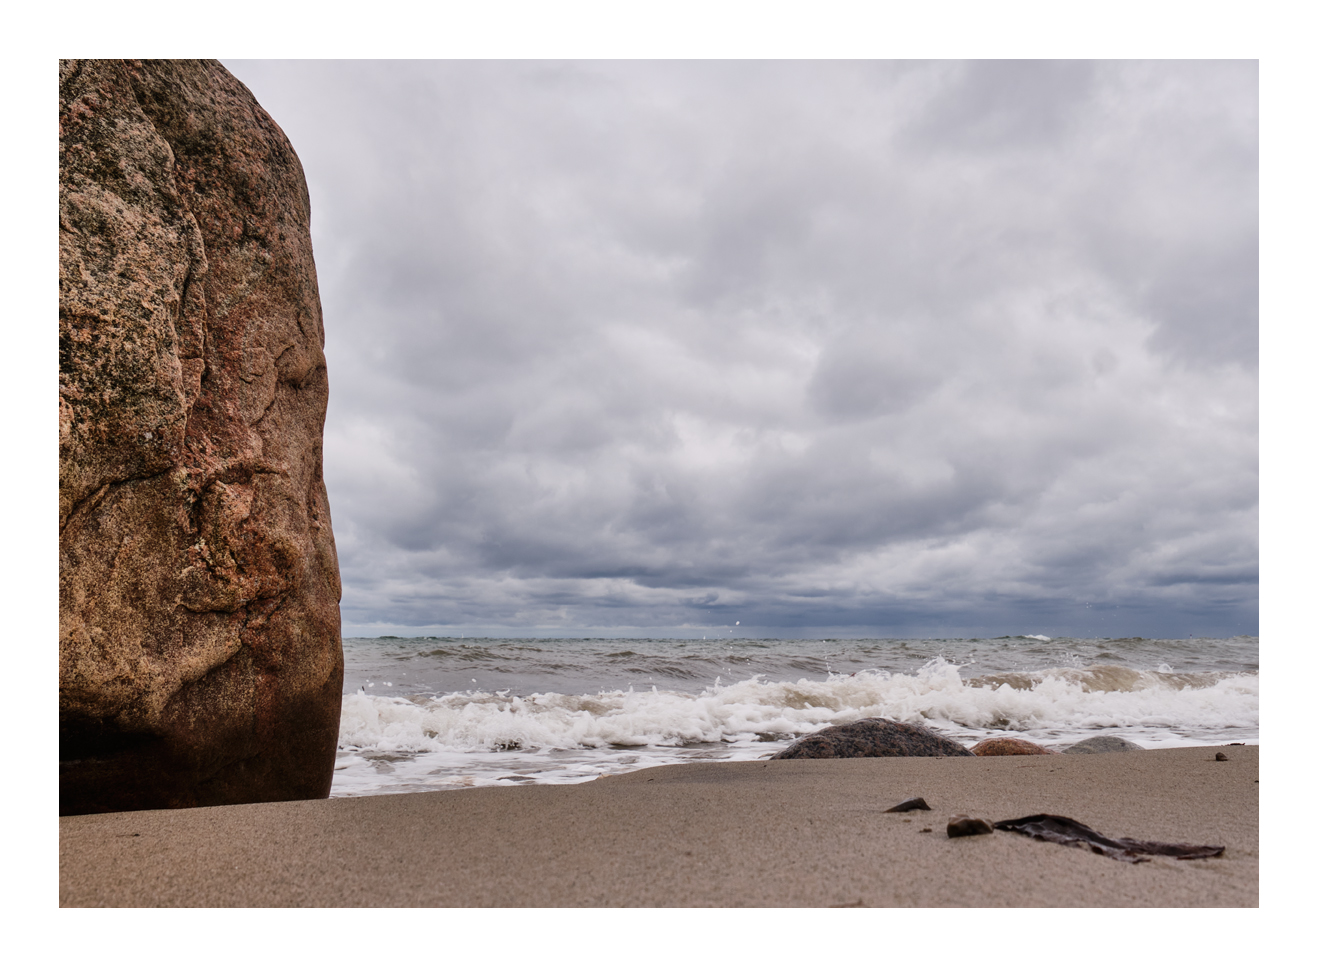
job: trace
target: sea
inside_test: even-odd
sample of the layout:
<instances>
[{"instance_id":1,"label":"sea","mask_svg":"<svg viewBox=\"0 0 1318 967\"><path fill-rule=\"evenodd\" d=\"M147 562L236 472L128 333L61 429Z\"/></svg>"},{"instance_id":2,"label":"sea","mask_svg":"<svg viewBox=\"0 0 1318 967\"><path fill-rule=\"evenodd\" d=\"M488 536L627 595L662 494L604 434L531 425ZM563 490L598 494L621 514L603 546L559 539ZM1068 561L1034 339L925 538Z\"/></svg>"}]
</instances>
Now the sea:
<instances>
[{"instance_id":1,"label":"sea","mask_svg":"<svg viewBox=\"0 0 1318 967\"><path fill-rule=\"evenodd\" d=\"M676 762L753 760L768 757L813 731L871 716L924 725L968 746L988 737L1019 737L1060 750L1089 736L1117 735L1148 748L1259 742L1259 638L1091 639L1024 635L981 639L716 639L379 637L344 639L346 681L332 798L493 786L570 783Z\"/></svg>"}]
</instances>

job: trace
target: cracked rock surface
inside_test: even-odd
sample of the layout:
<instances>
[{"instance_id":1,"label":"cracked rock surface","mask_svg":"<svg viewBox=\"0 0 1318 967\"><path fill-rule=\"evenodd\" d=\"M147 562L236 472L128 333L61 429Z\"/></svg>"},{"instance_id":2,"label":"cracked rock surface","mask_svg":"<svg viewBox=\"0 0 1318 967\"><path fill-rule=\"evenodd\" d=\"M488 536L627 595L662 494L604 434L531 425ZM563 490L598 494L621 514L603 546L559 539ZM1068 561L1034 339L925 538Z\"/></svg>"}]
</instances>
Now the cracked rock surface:
<instances>
[{"instance_id":1,"label":"cracked rock surface","mask_svg":"<svg viewBox=\"0 0 1318 967\"><path fill-rule=\"evenodd\" d=\"M245 87L215 61L60 61L60 812L64 814L325 797L332 779L342 688L338 567L322 470L322 435L327 399L323 328L310 236L310 205L301 165L288 140Z\"/></svg>"}]
</instances>

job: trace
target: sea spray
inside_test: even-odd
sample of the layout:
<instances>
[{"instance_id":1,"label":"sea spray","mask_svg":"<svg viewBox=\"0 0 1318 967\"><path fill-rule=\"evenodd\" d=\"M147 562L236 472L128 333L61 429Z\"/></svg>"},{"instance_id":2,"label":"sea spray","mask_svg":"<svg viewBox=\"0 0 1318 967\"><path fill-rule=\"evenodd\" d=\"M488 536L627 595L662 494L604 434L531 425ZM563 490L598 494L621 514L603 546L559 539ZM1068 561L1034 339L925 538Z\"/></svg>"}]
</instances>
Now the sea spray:
<instances>
[{"instance_id":1,"label":"sea spray","mask_svg":"<svg viewBox=\"0 0 1318 967\"><path fill-rule=\"evenodd\" d=\"M1258 740L1258 673L1250 665L1248 640L1217 670L1176 671L1165 661L1150 669L1115 663L994 671L992 661L958 662L936 655L909 672L874 668L793 678L757 673L726 683L722 676L693 689L675 656L631 652L632 672L663 668L665 685L570 692L471 688L438 693L372 694L378 684L370 677L344 698L335 796L469 785L578 781L609 772L700 758L752 759L770 755L798 737L826 726L874 716L927 725L969 745L989 735L1014 735L1057 746L1109 729L1148 747ZM481 679L495 668L516 668L507 648L485 646L458 658ZM387 680L420 679L434 652L412 648ZM810 657L798 643L775 642L756 653L762 659L791 665ZM557 644L558 665L573 666L573 642ZM521 654L545 665L553 643ZM697 655L696 666L713 670L708 655Z\"/></svg>"}]
</instances>

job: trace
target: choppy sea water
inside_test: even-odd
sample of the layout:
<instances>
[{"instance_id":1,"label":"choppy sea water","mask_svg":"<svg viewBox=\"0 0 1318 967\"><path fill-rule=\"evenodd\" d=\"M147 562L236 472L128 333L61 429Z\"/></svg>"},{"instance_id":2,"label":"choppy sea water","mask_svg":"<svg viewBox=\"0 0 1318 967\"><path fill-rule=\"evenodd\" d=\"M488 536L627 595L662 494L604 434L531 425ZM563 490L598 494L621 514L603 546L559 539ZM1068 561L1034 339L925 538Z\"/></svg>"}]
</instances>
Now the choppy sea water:
<instances>
[{"instance_id":1,"label":"choppy sea water","mask_svg":"<svg viewBox=\"0 0 1318 967\"><path fill-rule=\"evenodd\" d=\"M333 797L532 783L569 783L657 765L703 760L751 760L774 754L797 738L820 728L875 716L926 725L968 745L990 736L1016 736L1059 748L1092 735L1116 734L1149 748L1259 741L1259 639L1079 639L1018 636L992 639L900 640L345 638L345 690Z\"/></svg>"}]
</instances>

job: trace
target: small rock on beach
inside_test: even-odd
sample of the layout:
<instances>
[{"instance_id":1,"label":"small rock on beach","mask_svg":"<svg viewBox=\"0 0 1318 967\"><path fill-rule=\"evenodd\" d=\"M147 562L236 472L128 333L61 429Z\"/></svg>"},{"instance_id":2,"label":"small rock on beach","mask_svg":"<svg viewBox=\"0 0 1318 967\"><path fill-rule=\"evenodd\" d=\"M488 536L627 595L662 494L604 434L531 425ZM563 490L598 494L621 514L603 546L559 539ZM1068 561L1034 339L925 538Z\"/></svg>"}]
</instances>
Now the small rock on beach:
<instances>
[{"instance_id":1,"label":"small rock on beach","mask_svg":"<svg viewBox=\"0 0 1318 967\"><path fill-rule=\"evenodd\" d=\"M947 827L947 836L951 838L988 834L993 832L993 825L985 820L964 815L955 815L949 821Z\"/></svg>"},{"instance_id":2,"label":"small rock on beach","mask_svg":"<svg viewBox=\"0 0 1318 967\"><path fill-rule=\"evenodd\" d=\"M930 810L930 807L922 797L911 797L884 811L891 813L897 813L915 810Z\"/></svg>"},{"instance_id":3,"label":"small rock on beach","mask_svg":"<svg viewBox=\"0 0 1318 967\"><path fill-rule=\"evenodd\" d=\"M1136 751L1143 751L1144 747L1118 736L1108 735L1091 737L1075 744L1062 751L1067 754L1087 754Z\"/></svg>"},{"instance_id":4,"label":"small rock on beach","mask_svg":"<svg viewBox=\"0 0 1318 967\"><path fill-rule=\"evenodd\" d=\"M1057 754L1053 750L1020 738L1003 737L987 739L972 747L969 751L978 756L1037 755L1046 755Z\"/></svg>"}]
</instances>

